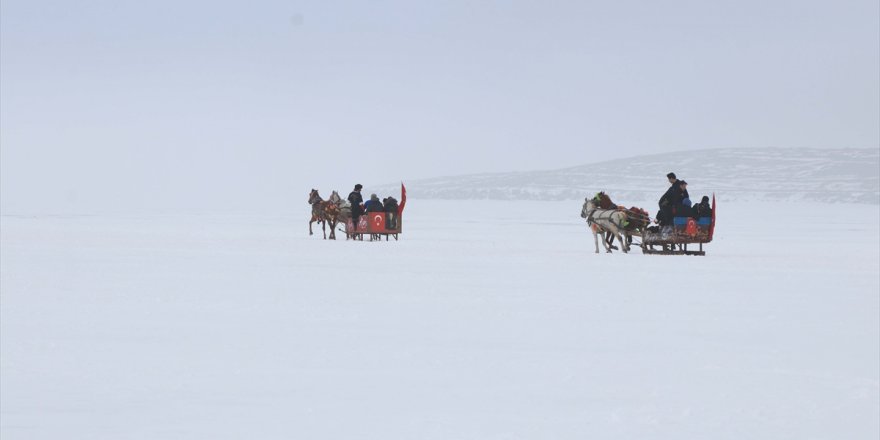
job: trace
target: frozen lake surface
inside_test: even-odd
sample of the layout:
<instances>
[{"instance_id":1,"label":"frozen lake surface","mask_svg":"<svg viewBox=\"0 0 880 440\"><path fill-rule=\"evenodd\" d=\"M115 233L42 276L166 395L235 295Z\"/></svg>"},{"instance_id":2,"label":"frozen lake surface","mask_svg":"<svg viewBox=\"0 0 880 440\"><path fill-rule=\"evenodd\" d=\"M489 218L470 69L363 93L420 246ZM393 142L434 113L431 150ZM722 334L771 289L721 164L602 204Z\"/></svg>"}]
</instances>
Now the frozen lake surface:
<instances>
[{"instance_id":1,"label":"frozen lake surface","mask_svg":"<svg viewBox=\"0 0 880 440\"><path fill-rule=\"evenodd\" d=\"M706 257L595 254L577 202L449 202L409 200L404 217L401 242L331 242L307 234L308 205L291 215L2 216L0 338L0 433L3 440L111 438L122 439L573 439L596 438L736 439L875 439L880 437L880 213L877 205L725 204L719 197L718 226Z\"/></svg>"}]
</instances>

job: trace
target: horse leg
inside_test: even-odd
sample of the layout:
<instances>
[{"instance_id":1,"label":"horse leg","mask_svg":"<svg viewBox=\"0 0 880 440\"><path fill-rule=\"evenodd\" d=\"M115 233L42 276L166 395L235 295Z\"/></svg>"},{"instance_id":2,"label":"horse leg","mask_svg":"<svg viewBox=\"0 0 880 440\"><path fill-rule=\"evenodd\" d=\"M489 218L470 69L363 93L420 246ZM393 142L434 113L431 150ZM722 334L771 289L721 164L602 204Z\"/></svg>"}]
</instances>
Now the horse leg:
<instances>
[{"instance_id":1,"label":"horse leg","mask_svg":"<svg viewBox=\"0 0 880 440\"><path fill-rule=\"evenodd\" d=\"M606 231L604 237L606 241L608 246L607 247L613 250L617 250L617 247L613 246L614 239L614 235L610 232Z\"/></svg>"},{"instance_id":2,"label":"horse leg","mask_svg":"<svg viewBox=\"0 0 880 440\"><path fill-rule=\"evenodd\" d=\"M604 239L604 235L607 231L595 225L596 229L595 231L594 229L594 240L598 240L598 234L601 233L603 234L603 238L602 243L606 249L606 253L612 253L612 251L606 240ZM598 243L596 246L596 251L598 254Z\"/></svg>"},{"instance_id":3,"label":"horse leg","mask_svg":"<svg viewBox=\"0 0 880 440\"><path fill-rule=\"evenodd\" d=\"M622 237L619 231L615 229L614 233L621 244L622 251L625 253L629 253L629 246L627 246L626 242Z\"/></svg>"},{"instance_id":4,"label":"horse leg","mask_svg":"<svg viewBox=\"0 0 880 440\"><path fill-rule=\"evenodd\" d=\"M326 221L322 221L322 229L325 241L327 239L326 228Z\"/></svg>"},{"instance_id":5,"label":"horse leg","mask_svg":"<svg viewBox=\"0 0 880 440\"><path fill-rule=\"evenodd\" d=\"M313 235L312 226L312 224L315 220L313 216L309 223L309 234L310 236Z\"/></svg>"},{"instance_id":6,"label":"horse leg","mask_svg":"<svg viewBox=\"0 0 880 440\"><path fill-rule=\"evenodd\" d=\"M595 253L598 254L599 252L598 235L597 231L593 230L593 234L595 247Z\"/></svg>"}]
</instances>

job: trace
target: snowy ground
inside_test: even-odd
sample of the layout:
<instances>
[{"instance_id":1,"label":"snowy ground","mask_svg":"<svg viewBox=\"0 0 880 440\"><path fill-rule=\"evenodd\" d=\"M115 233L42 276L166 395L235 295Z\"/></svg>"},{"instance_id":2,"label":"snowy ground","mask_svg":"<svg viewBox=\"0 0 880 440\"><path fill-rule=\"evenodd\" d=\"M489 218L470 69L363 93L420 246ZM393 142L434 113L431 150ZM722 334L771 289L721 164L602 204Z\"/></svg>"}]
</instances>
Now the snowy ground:
<instances>
[{"instance_id":1,"label":"snowy ground","mask_svg":"<svg viewBox=\"0 0 880 440\"><path fill-rule=\"evenodd\" d=\"M685 439L876 439L880 434L880 217L877 205L720 205L716 238L703 257L592 254L593 241L579 217L580 203L441 202L410 200L405 217L405 231L400 243L330 242L306 234L307 205L294 216L237 215L2 217L0 335L0 436L4 439L518 439L650 438Z\"/></svg>"}]
</instances>

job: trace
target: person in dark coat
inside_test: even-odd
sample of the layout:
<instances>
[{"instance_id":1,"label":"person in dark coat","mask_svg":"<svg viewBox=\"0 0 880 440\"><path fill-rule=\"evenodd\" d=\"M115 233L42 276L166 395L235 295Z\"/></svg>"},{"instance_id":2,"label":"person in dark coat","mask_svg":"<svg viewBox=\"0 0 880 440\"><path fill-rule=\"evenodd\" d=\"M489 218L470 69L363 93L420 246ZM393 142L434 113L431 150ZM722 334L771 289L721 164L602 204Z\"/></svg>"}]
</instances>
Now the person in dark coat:
<instances>
[{"instance_id":1,"label":"person in dark coat","mask_svg":"<svg viewBox=\"0 0 880 440\"><path fill-rule=\"evenodd\" d=\"M687 189L687 182L683 180L679 180L678 182L682 199L682 200L687 199L689 200L689 195Z\"/></svg>"},{"instance_id":2,"label":"person in dark coat","mask_svg":"<svg viewBox=\"0 0 880 440\"><path fill-rule=\"evenodd\" d=\"M678 187L678 191L671 200L677 200L678 202L672 205L672 217L691 217L693 212L691 202L688 196L687 189L687 182L683 180L677 181Z\"/></svg>"},{"instance_id":3,"label":"person in dark coat","mask_svg":"<svg viewBox=\"0 0 880 440\"><path fill-rule=\"evenodd\" d=\"M662 209L667 206L678 205L686 195L682 195L680 184L683 181L679 181L674 173L668 173L667 177L670 184L669 188L660 199L658 203L660 208Z\"/></svg>"},{"instance_id":4,"label":"person in dark coat","mask_svg":"<svg viewBox=\"0 0 880 440\"><path fill-rule=\"evenodd\" d=\"M356 229L357 227L359 218L364 212L363 203L363 199L360 193L362 186L361 184L356 184L353 191L349 195L347 200L351 203L351 217L354 225Z\"/></svg>"},{"instance_id":5,"label":"person in dark coat","mask_svg":"<svg viewBox=\"0 0 880 440\"><path fill-rule=\"evenodd\" d=\"M674 173L670 173L666 175L671 187L663 195L658 202L660 209L657 215L657 219L662 227L671 223L672 219L675 214L676 207L680 206L687 193L682 191L681 183L685 181L679 181Z\"/></svg>"},{"instance_id":6,"label":"person in dark coat","mask_svg":"<svg viewBox=\"0 0 880 440\"><path fill-rule=\"evenodd\" d=\"M710 212L712 211L708 196L703 196L701 202L694 206L694 216L698 218L703 217L711 217L712 213Z\"/></svg>"},{"instance_id":7,"label":"person in dark coat","mask_svg":"<svg viewBox=\"0 0 880 440\"><path fill-rule=\"evenodd\" d=\"M397 229L398 203L396 199L392 197L387 197L383 202L385 210L386 216L386 229L392 230Z\"/></svg>"},{"instance_id":8,"label":"person in dark coat","mask_svg":"<svg viewBox=\"0 0 880 440\"><path fill-rule=\"evenodd\" d=\"M384 212L384 207L376 194L371 194L370 199L364 205L366 212Z\"/></svg>"}]
</instances>

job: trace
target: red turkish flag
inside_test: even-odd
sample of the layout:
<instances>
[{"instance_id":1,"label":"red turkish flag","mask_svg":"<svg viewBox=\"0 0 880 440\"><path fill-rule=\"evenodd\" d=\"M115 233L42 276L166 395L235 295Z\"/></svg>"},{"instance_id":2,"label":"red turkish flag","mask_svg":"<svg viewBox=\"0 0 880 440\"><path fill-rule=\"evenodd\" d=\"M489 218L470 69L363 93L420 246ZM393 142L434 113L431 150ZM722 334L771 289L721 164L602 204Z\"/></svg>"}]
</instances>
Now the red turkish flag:
<instances>
[{"instance_id":1,"label":"red turkish flag","mask_svg":"<svg viewBox=\"0 0 880 440\"><path fill-rule=\"evenodd\" d=\"M712 211L711 224L709 230L709 241L713 238L715 226L716 214L716 208L715 195L713 192L712 201Z\"/></svg>"},{"instance_id":2,"label":"red turkish flag","mask_svg":"<svg viewBox=\"0 0 880 440\"><path fill-rule=\"evenodd\" d=\"M697 227L696 220L693 218L689 218L687 221L685 230L687 235L694 236L697 234Z\"/></svg>"},{"instance_id":3,"label":"red turkish flag","mask_svg":"<svg viewBox=\"0 0 880 440\"><path fill-rule=\"evenodd\" d=\"M402 213L404 209L406 202L406 189L403 183L401 183L401 203L400 201L398 212L398 216L402 216Z\"/></svg>"}]
</instances>

